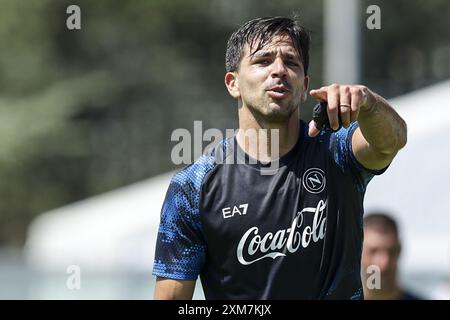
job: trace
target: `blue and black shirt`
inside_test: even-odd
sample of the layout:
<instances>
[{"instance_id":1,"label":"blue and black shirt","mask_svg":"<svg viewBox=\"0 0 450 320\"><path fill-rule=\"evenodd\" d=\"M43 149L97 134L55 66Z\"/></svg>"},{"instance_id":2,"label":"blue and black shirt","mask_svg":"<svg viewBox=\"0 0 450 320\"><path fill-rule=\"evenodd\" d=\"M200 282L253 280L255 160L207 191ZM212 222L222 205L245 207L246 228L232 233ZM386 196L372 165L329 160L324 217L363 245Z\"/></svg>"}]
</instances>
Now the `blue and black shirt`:
<instances>
[{"instance_id":1,"label":"blue and black shirt","mask_svg":"<svg viewBox=\"0 0 450 320\"><path fill-rule=\"evenodd\" d=\"M387 170L370 170L363 167L355 158L352 151L351 138L358 124L354 122L348 129L342 128L336 132L322 132L314 138L308 136L308 125L301 120L299 139L293 149L279 159L278 169L270 174L264 173L270 165L254 161L238 146L235 136L224 140L193 163L180 171L172 178L162 209L156 249L153 274L159 277L183 280L195 280L200 276L206 299L363 299L363 294L360 273L360 264L363 236L363 200L367 184L374 176Z\"/></svg>"}]
</instances>

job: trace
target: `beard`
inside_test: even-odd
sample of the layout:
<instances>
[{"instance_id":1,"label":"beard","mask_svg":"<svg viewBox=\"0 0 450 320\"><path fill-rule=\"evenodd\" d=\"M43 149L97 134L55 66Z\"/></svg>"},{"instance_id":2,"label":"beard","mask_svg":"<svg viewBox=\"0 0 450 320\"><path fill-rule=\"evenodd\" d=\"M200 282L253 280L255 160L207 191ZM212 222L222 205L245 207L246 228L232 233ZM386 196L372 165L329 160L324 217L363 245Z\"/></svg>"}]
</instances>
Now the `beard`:
<instances>
[{"instance_id":1,"label":"beard","mask_svg":"<svg viewBox=\"0 0 450 320\"><path fill-rule=\"evenodd\" d=\"M256 119L260 119L266 122L275 123L285 123L300 106L300 99L280 100L276 100L269 97L265 96L259 101L245 101L245 103L248 108L255 117Z\"/></svg>"}]
</instances>

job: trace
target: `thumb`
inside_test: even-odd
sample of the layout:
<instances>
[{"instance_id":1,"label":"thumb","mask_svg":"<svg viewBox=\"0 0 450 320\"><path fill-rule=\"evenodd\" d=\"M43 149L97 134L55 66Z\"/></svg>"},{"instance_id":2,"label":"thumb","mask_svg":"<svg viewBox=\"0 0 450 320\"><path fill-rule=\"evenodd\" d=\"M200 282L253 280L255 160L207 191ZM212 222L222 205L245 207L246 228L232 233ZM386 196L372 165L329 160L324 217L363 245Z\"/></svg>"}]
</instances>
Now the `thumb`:
<instances>
[{"instance_id":1,"label":"thumb","mask_svg":"<svg viewBox=\"0 0 450 320\"><path fill-rule=\"evenodd\" d=\"M321 131L316 128L314 120L311 120L309 123L309 128L308 133L310 137L316 137L320 132Z\"/></svg>"}]
</instances>

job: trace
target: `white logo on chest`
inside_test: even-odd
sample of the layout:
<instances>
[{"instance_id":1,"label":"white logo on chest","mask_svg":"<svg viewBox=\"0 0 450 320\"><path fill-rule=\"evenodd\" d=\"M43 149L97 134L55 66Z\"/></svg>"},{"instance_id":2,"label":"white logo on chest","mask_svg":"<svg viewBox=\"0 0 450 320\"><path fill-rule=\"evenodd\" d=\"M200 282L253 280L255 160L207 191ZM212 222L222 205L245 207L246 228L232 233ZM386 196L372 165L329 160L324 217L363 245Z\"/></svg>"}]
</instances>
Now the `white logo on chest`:
<instances>
[{"instance_id":1,"label":"white logo on chest","mask_svg":"<svg viewBox=\"0 0 450 320\"><path fill-rule=\"evenodd\" d=\"M242 204L238 206L233 206L233 210L231 207L227 207L222 209L222 213L224 218L230 218L234 216L235 214L244 215L247 213L248 203L244 204Z\"/></svg>"},{"instance_id":2,"label":"white logo on chest","mask_svg":"<svg viewBox=\"0 0 450 320\"><path fill-rule=\"evenodd\" d=\"M316 194L321 192L325 189L326 181L325 174L323 170L318 168L310 168L304 173L303 178L303 185L306 190L311 193Z\"/></svg>"},{"instance_id":3,"label":"white logo on chest","mask_svg":"<svg viewBox=\"0 0 450 320\"><path fill-rule=\"evenodd\" d=\"M286 256L286 253L294 253L298 251L300 247L307 248L311 242L317 242L325 237L326 225L326 218L324 214L326 203L321 199L316 208L311 207L305 208L301 211L297 213L292 222L290 228L279 230L274 234L270 232L261 237L258 227L253 227L247 230L239 242L237 249L237 257L239 262L243 265L248 265L265 258L270 258L274 259L281 256ZM312 226L307 225L300 231L304 221L304 213L314 213ZM244 251L250 258L257 256L257 258L250 260L246 260L243 255ZM263 254L261 257L258 253Z\"/></svg>"}]
</instances>

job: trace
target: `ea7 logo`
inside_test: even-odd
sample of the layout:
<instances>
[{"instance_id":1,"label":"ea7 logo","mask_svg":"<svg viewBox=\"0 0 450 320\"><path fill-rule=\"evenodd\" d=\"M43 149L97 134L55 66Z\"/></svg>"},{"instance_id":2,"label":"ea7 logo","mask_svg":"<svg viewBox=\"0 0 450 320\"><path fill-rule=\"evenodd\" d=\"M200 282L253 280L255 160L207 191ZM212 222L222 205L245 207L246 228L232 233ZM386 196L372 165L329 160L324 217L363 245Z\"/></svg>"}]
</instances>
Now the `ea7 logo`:
<instances>
[{"instance_id":1,"label":"ea7 logo","mask_svg":"<svg viewBox=\"0 0 450 320\"><path fill-rule=\"evenodd\" d=\"M222 211L224 219L233 217L235 214L244 215L247 213L248 203L244 204L242 204L238 206L233 206L233 208L229 207L223 208Z\"/></svg>"}]
</instances>

